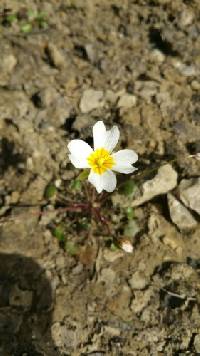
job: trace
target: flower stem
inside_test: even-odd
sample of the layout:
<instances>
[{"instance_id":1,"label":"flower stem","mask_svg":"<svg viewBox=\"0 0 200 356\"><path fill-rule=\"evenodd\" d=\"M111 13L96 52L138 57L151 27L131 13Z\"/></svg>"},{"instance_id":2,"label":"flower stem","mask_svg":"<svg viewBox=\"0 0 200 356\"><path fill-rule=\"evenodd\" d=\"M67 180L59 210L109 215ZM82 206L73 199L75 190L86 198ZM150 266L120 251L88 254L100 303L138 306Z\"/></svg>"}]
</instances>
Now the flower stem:
<instances>
[{"instance_id":1,"label":"flower stem","mask_svg":"<svg viewBox=\"0 0 200 356\"><path fill-rule=\"evenodd\" d=\"M104 216L101 215L100 210L99 208L95 207L93 207L92 211L94 215L96 218L97 223L99 223L99 222L103 224L106 227L108 235L112 236L110 235L112 235L111 230L109 224L107 220Z\"/></svg>"}]
</instances>

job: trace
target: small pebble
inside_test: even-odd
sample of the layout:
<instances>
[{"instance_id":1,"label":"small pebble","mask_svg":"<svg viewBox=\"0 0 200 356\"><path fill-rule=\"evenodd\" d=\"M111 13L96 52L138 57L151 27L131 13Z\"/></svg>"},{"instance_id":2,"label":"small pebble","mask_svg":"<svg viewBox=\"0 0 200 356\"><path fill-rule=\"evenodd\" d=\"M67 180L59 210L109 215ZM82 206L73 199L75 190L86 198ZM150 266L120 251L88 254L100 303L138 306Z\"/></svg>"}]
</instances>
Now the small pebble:
<instances>
[{"instance_id":1,"label":"small pebble","mask_svg":"<svg viewBox=\"0 0 200 356\"><path fill-rule=\"evenodd\" d=\"M132 107L136 105L136 101L137 101L136 97L133 95L127 94L123 94L125 95L121 96L118 102L117 106L120 108L125 108L127 109Z\"/></svg>"},{"instance_id":2,"label":"small pebble","mask_svg":"<svg viewBox=\"0 0 200 356\"><path fill-rule=\"evenodd\" d=\"M137 290L141 290L145 288L147 286L148 282L147 278L146 278L142 272L136 271L132 276L130 280L129 278L129 283L132 289L135 290L135 289Z\"/></svg>"},{"instance_id":3,"label":"small pebble","mask_svg":"<svg viewBox=\"0 0 200 356\"><path fill-rule=\"evenodd\" d=\"M91 89L88 89L84 91L80 102L80 108L82 113L87 113L95 109L103 106L103 91Z\"/></svg>"}]
</instances>

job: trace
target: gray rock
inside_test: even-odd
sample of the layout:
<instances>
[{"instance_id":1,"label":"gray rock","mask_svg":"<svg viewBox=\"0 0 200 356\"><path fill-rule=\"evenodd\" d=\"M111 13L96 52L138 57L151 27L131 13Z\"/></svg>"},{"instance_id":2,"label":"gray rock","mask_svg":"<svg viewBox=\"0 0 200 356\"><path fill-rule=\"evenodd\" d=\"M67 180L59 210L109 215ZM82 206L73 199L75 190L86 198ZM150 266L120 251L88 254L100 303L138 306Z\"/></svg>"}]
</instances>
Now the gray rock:
<instances>
[{"instance_id":1,"label":"gray rock","mask_svg":"<svg viewBox=\"0 0 200 356\"><path fill-rule=\"evenodd\" d=\"M193 89L197 91L200 90L200 84L198 80L193 80L191 83L192 90Z\"/></svg>"},{"instance_id":2,"label":"gray rock","mask_svg":"<svg viewBox=\"0 0 200 356\"><path fill-rule=\"evenodd\" d=\"M108 334L113 337L116 336L120 336L120 328L109 326L105 326L104 329L104 331Z\"/></svg>"},{"instance_id":3,"label":"gray rock","mask_svg":"<svg viewBox=\"0 0 200 356\"><path fill-rule=\"evenodd\" d=\"M181 74L182 74L187 77L193 76L197 76L197 70L194 65L193 67L192 65L190 66L185 65L181 67L180 70Z\"/></svg>"},{"instance_id":4,"label":"gray rock","mask_svg":"<svg viewBox=\"0 0 200 356\"><path fill-rule=\"evenodd\" d=\"M96 64L95 63L97 59L97 56L96 51L93 45L94 44L89 44L91 43L85 45L85 50L87 54L88 59L92 64Z\"/></svg>"},{"instance_id":5,"label":"gray rock","mask_svg":"<svg viewBox=\"0 0 200 356\"><path fill-rule=\"evenodd\" d=\"M91 129L92 125L93 127L94 122L92 118L88 117L88 115L78 115L75 120L73 124L73 129L78 130L79 132L83 130L88 129L88 128Z\"/></svg>"},{"instance_id":6,"label":"gray rock","mask_svg":"<svg viewBox=\"0 0 200 356\"><path fill-rule=\"evenodd\" d=\"M188 77L193 76L197 76L197 68L193 65L187 65L180 61L181 60L174 59L172 62L173 66L177 69L178 69L180 73L184 76Z\"/></svg>"},{"instance_id":7,"label":"gray rock","mask_svg":"<svg viewBox=\"0 0 200 356\"><path fill-rule=\"evenodd\" d=\"M3 86L7 84L9 80L10 76L12 73L17 63L17 61L16 57L12 54L4 54L1 59L0 68L0 85Z\"/></svg>"},{"instance_id":8,"label":"gray rock","mask_svg":"<svg viewBox=\"0 0 200 356\"><path fill-rule=\"evenodd\" d=\"M200 351L200 334L197 334L194 339L194 346L195 350L199 355Z\"/></svg>"},{"instance_id":9,"label":"gray rock","mask_svg":"<svg viewBox=\"0 0 200 356\"><path fill-rule=\"evenodd\" d=\"M49 43L47 49L47 53L49 57L50 61L52 65L59 69L63 68L65 65L66 61L63 55L60 50L59 50L55 44Z\"/></svg>"},{"instance_id":10,"label":"gray rock","mask_svg":"<svg viewBox=\"0 0 200 356\"><path fill-rule=\"evenodd\" d=\"M47 111L47 116L54 127L59 127L64 124L66 120L70 115L71 110L71 106L69 102L66 97L59 96L57 100L51 105Z\"/></svg>"},{"instance_id":11,"label":"gray rock","mask_svg":"<svg viewBox=\"0 0 200 356\"><path fill-rule=\"evenodd\" d=\"M168 193L168 196L167 194L169 209L171 218L174 224L181 230L189 230L194 228L197 226L197 222L196 221L192 215L184 205L177 200L172 194Z\"/></svg>"},{"instance_id":12,"label":"gray rock","mask_svg":"<svg viewBox=\"0 0 200 356\"><path fill-rule=\"evenodd\" d=\"M27 204L36 204L43 199L44 193L44 191L46 187L47 182L40 176L38 177L30 183L26 190L22 193L20 199L20 203ZM37 191L37 195L36 193Z\"/></svg>"},{"instance_id":13,"label":"gray rock","mask_svg":"<svg viewBox=\"0 0 200 356\"><path fill-rule=\"evenodd\" d=\"M94 352L87 354L90 356L103 356L106 354L104 352L100 352L96 351L98 352Z\"/></svg>"},{"instance_id":14,"label":"gray rock","mask_svg":"<svg viewBox=\"0 0 200 356\"><path fill-rule=\"evenodd\" d=\"M40 96L42 97L38 97L38 102L37 106L41 108L43 108L43 110L39 110L35 118L36 125L40 127L41 129L45 130L50 129L48 130L53 130L54 127L59 127L64 124L67 119L70 115L71 111L71 106L68 99L59 95L59 93L57 97L56 93L51 92L50 94L50 92L45 94L45 93Z\"/></svg>"},{"instance_id":15,"label":"gray rock","mask_svg":"<svg viewBox=\"0 0 200 356\"><path fill-rule=\"evenodd\" d=\"M84 91L84 92L80 102L80 108L83 113L87 113L95 109L103 106L103 92L101 91L96 90L92 89L88 89Z\"/></svg>"},{"instance_id":16,"label":"gray rock","mask_svg":"<svg viewBox=\"0 0 200 356\"><path fill-rule=\"evenodd\" d=\"M105 249L103 252L103 257L107 262L112 263L118 259L123 257L124 255L122 251L120 250L113 251L109 249Z\"/></svg>"},{"instance_id":17,"label":"gray rock","mask_svg":"<svg viewBox=\"0 0 200 356\"><path fill-rule=\"evenodd\" d=\"M62 269L64 268L66 264L66 260L64 256L60 254L56 256L56 261L55 261L57 269Z\"/></svg>"},{"instance_id":18,"label":"gray rock","mask_svg":"<svg viewBox=\"0 0 200 356\"><path fill-rule=\"evenodd\" d=\"M194 20L194 13L191 9L190 11L187 7L187 9L183 10L180 17L180 22L181 26L185 27L191 25Z\"/></svg>"},{"instance_id":19,"label":"gray rock","mask_svg":"<svg viewBox=\"0 0 200 356\"><path fill-rule=\"evenodd\" d=\"M78 340L77 337L76 330L70 329L68 329L66 325L62 325L61 323L57 322L56 323L55 322L51 328L51 331L52 337L56 346L62 348L72 349L76 347L77 341Z\"/></svg>"},{"instance_id":20,"label":"gray rock","mask_svg":"<svg viewBox=\"0 0 200 356\"><path fill-rule=\"evenodd\" d=\"M132 276L132 277L133 278L129 279L129 283L132 289L135 290L141 290L145 288L147 286L148 282L147 278L143 275L144 274L138 271L136 271Z\"/></svg>"},{"instance_id":21,"label":"gray rock","mask_svg":"<svg viewBox=\"0 0 200 356\"><path fill-rule=\"evenodd\" d=\"M184 179L181 181L178 189L181 201L188 207L196 212L200 215L200 178L195 178L193 179L187 179L189 180Z\"/></svg>"},{"instance_id":22,"label":"gray rock","mask_svg":"<svg viewBox=\"0 0 200 356\"><path fill-rule=\"evenodd\" d=\"M136 291L134 294L134 299L133 299L130 307L133 312L134 313L136 314L141 313L148 304L150 300L152 295L152 292L149 288L148 290L142 291Z\"/></svg>"},{"instance_id":23,"label":"gray rock","mask_svg":"<svg viewBox=\"0 0 200 356\"><path fill-rule=\"evenodd\" d=\"M155 197L160 195L165 194L175 188L177 184L177 173L170 164L168 164L161 166L158 170L158 172L154 178L145 182L142 186L142 191L140 196L135 199L132 203L132 206L138 206L150 200Z\"/></svg>"},{"instance_id":24,"label":"gray rock","mask_svg":"<svg viewBox=\"0 0 200 356\"><path fill-rule=\"evenodd\" d=\"M103 281L106 285L111 285L114 281L116 277L116 273L110 268L103 268L101 271L100 275L99 276L98 281L101 282Z\"/></svg>"},{"instance_id":25,"label":"gray rock","mask_svg":"<svg viewBox=\"0 0 200 356\"><path fill-rule=\"evenodd\" d=\"M14 121L17 126L21 124L20 123L22 117L26 117L26 120L30 118L31 119L33 114L34 116L35 112L34 107L27 96L21 91L12 91L12 96L10 92L10 91L2 89L0 91L0 105L1 109L0 114L0 121L2 121L6 118L11 118L13 122Z\"/></svg>"},{"instance_id":26,"label":"gray rock","mask_svg":"<svg viewBox=\"0 0 200 356\"><path fill-rule=\"evenodd\" d=\"M121 108L127 108L127 109L132 107L136 105L136 100L137 100L135 96L133 95L127 94L125 94L121 96L118 102L118 107Z\"/></svg>"},{"instance_id":27,"label":"gray rock","mask_svg":"<svg viewBox=\"0 0 200 356\"><path fill-rule=\"evenodd\" d=\"M13 54L9 54L9 55L4 56L1 61L1 65L2 69L3 70L7 73L11 73L14 69L17 63L17 59L16 58Z\"/></svg>"},{"instance_id":28,"label":"gray rock","mask_svg":"<svg viewBox=\"0 0 200 356\"><path fill-rule=\"evenodd\" d=\"M108 102L110 104L115 104L118 98L118 94L114 93L112 90L108 89L105 93L105 98L106 102Z\"/></svg>"},{"instance_id":29,"label":"gray rock","mask_svg":"<svg viewBox=\"0 0 200 356\"><path fill-rule=\"evenodd\" d=\"M34 96L35 102L34 102L37 107L42 108L46 108L50 106L51 104L57 100L59 95L55 89L51 87L48 87L41 90L37 93Z\"/></svg>"},{"instance_id":30,"label":"gray rock","mask_svg":"<svg viewBox=\"0 0 200 356\"><path fill-rule=\"evenodd\" d=\"M153 96L157 95L159 90L158 89L158 83L157 83L154 81L136 81L135 86L135 92L138 93L139 96L143 98L149 103L151 103L152 99Z\"/></svg>"},{"instance_id":31,"label":"gray rock","mask_svg":"<svg viewBox=\"0 0 200 356\"><path fill-rule=\"evenodd\" d=\"M165 56L160 50L156 49L154 49L151 53L151 59L156 61L156 62L160 63L164 62L165 58Z\"/></svg>"}]
</instances>

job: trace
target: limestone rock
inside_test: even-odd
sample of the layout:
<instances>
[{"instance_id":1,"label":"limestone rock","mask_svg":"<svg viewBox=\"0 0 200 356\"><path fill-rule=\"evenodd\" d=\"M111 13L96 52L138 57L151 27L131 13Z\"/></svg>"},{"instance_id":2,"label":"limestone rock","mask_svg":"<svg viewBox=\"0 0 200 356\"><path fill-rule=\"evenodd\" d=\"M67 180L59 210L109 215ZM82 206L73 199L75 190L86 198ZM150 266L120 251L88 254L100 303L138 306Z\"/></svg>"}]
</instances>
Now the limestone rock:
<instances>
[{"instance_id":1,"label":"limestone rock","mask_svg":"<svg viewBox=\"0 0 200 356\"><path fill-rule=\"evenodd\" d=\"M91 129L92 125L93 127L94 122L92 118L88 117L88 115L80 114L82 115L78 115L75 120L73 124L73 129L74 129L80 132L83 130Z\"/></svg>"},{"instance_id":2,"label":"limestone rock","mask_svg":"<svg viewBox=\"0 0 200 356\"><path fill-rule=\"evenodd\" d=\"M87 113L95 109L103 106L103 101L102 103L103 96L103 92L98 90L90 89L88 89L84 91L84 92L80 102L80 108L82 112L83 113Z\"/></svg>"},{"instance_id":3,"label":"limestone rock","mask_svg":"<svg viewBox=\"0 0 200 356\"><path fill-rule=\"evenodd\" d=\"M57 100L59 95L58 94L54 87L53 89L51 86L42 89L37 93L33 96L34 104L39 108L48 108L51 104Z\"/></svg>"},{"instance_id":4,"label":"limestone rock","mask_svg":"<svg viewBox=\"0 0 200 356\"><path fill-rule=\"evenodd\" d=\"M145 182L142 186L142 192L140 196L135 199L132 203L132 206L138 206L150 200L155 197L160 195L165 194L175 188L177 184L177 173L170 164L168 164L161 166L158 170L158 172L154 178Z\"/></svg>"},{"instance_id":5,"label":"limestone rock","mask_svg":"<svg viewBox=\"0 0 200 356\"><path fill-rule=\"evenodd\" d=\"M200 351L200 334L197 334L194 339L194 344L195 350L199 355Z\"/></svg>"},{"instance_id":6,"label":"limestone rock","mask_svg":"<svg viewBox=\"0 0 200 356\"><path fill-rule=\"evenodd\" d=\"M7 73L11 73L15 67L17 63L17 59L16 58L13 54L9 54L9 55L3 57L3 59L1 63L2 69Z\"/></svg>"},{"instance_id":7,"label":"limestone rock","mask_svg":"<svg viewBox=\"0 0 200 356\"><path fill-rule=\"evenodd\" d=\"M134 314L137 314L142 312L149 302L152 295L152 292L149 288L148 290L142 291L138 291L134 293L134 297L136 297L133 299L130 307Z\"/></svg>"},{"instance_id":8,"label":"limestone rock","mask_svg":"<svg viewBox=\"0 0 200 356\"><path fill-rule=\"evenodd\" d=\"M125 94L121 96L118 102L118 106L119 108L123 108L127 109L132 107L136 105L136 97L133 95L127 94Z\"/></svg>"},{"instance_id":9,"label":"limestone rock","mask_svg":"<svg viewBox=\"0 0 200 356\"><path fill-rule=\"evenodd\" d=\"M17 60L15 56L14 55L10 53L11 54L4 54L1 59L0 68L0 85L3 86L7 85L7 84L9 80L10 76L14 70L17 64Z\"/></svg>"},{"instance_id":10,"label":"limestone rock","mask_svg":"<svg viewBox=\"0 0 200 356\"><path fill-rule=\"evenodd\" d=\"M189 230L194 228L197 226L197 222L196 221L192 215L184 205L179 202L173 195L169 193L167 196L168 200L169 209L171 218L174 224L181 230Z\"/></svg>"},{"instance_id":11,"label":"limestone rock","mask_svg":"<svg viewBox=\"0 0 200 356\"><path fill-rule=\"evenodd\" d=\"M108 285L112 284L115 279L116 275L116 273L110 268L103 268L101 271L98 281L102 281L107 285Z\"/></svg>"},{"instance_id":12,"label":"limestone rock","mask_svg":"<svg viewBox=\"0 0 200 356\"><path fill-rule=\"evenodd\" d=\"M58 322L55 322L51 328L52 337L56 346L61 348L62 349L72 349L76 347L77 345L77 334L76 330L71 329L67 328L67 326Z\"/></svg>"},{"instance_id":13,"label":"limestone rock","mask_svg":"<svg viewBox=\"0 0 200 356\"><path fill-rule=\"evenodd\" d=\"M181 26L186 27L190 25L191 25L194 20L194 16L195 18L193 11L188 9L188 8L184 10L183 10L180 17L180 22Z\"/></svg>"},{"instance_id":14,"label":"limestone rock","mask_svg":"<svg viewBox=\"0 0 200 356\"><path fill-rule=\"evenodd\" d=\"M147 286L148 282L147 278L141 273L141 272L137 271L132 275L132 277L129 281L129 283L132 289L140 290L144 289Z\"/></svg>"},{"instance_id":15,"label":"limestone rock","mask_svg":"<svg viewBox=\"0 0 200 356\"><path fill-rule=\"evenodd\" d=\"M97 52L93 44L89 43L85 45L85 49L87 56L88 59L90 63L95 64L97 61Z\"/></svg>"},{"instance_id":16,"label":"limestone rock","mask_svg":"<svg viewBox=\"0 0 200 356\"><path fill-rule=\"evenodd\" d=\"M193 179L187 179L189 180L183 179L181 182L178 189L181 201L188 207L196 212L200 215L200 178L195 178Z\"/></svg>"},{"instance_id":17,"label":"limestone rock","mask_svg":"<svg viewBox=\"0 0 200 356\"><path fill-rule=\"evenodd\" d=\"M51 43L49 43L47 48L47 52L50 61L53 66L59 69L63 68L65 65L66 60L65 59L63 55L60 50L59 50L55 44Z\"/></svg>"},{"instance_id":18,"label":"limestone rock","mask_svg":"<svg viewBox=\"0 0 200 356\"><path fill-rule=\"evenodd\" d=\"M106 261L110 263L111 263L118 259L123 257L124 255L122 251L120 250L112 251L109 249L105 249L103 252L103 256Z\"/></svg>"}]
</instances>

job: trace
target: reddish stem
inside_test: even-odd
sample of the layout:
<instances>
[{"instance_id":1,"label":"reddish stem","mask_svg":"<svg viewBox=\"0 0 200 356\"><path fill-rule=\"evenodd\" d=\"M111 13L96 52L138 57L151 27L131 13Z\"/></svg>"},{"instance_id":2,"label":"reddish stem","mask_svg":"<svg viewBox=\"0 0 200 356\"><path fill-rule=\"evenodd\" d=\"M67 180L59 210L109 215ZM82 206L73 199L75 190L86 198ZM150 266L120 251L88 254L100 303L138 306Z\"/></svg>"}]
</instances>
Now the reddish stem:
<instances>
[{"instance_id":1,"label":"reddish stem","mask_svg":"<svg viewBox=\"0 0 200 356\"><path fill-rule=\"evenodd\" d=\"M101 223L105 225L107 229L108 234L111 235L112 235L109 224L107 220L104 216L101 215L99 208L94 208L93 206L92 211L92 212L96 217L96 221Z\"/></svg>"}]
</instances>

